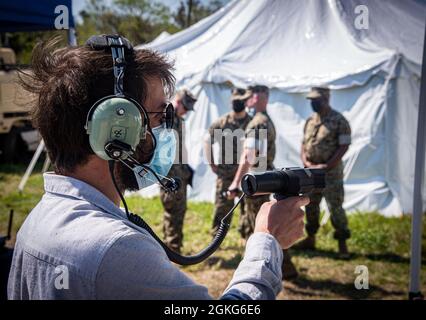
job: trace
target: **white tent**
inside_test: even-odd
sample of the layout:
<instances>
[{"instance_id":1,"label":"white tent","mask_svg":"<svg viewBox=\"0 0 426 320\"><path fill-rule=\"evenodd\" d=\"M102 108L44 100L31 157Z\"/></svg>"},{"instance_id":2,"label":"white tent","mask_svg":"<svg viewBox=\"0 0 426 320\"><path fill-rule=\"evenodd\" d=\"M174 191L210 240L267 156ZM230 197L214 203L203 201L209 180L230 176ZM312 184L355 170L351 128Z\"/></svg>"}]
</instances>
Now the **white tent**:
<instances>
[{"instance_id":1,"label":"white tent","mask_svg":"<svg viewBox=\"0 0 426 320\"><path fill-rule=\"evenodd\" d=\"M154 44L162 42L166 39L171 35L166 31L164 31L160 33L150 44L151 45L156 45Z\"/></svg>"},{"instance_id":2,"label":"white tent","mask_svg":"<svg viewBox=\"0 0 426 320\"><path fill-rule=\"evenodd\" d=\"M426 10L425 1L326 0L235 0L219 11L186 30L147 46L168 54L175 62L178 86L190 87L198 97L195 109L186 122L186 144L189 148L189 163L197 171L190 197L199 200L213 200L215 177L205 163L201 138L212 121L229 110L230 84L243 87L253 84L265 84L271 88L269 112L277 129L277 146L276 167L301 166L299 153L304 121L311 113L309 102L303 97L312 85L328 85L332 90L331 106L346 116L352 127L352 145L344 158L345 168L345 208L351 211L377 210L386 215L394 215L412 211L415 143ZM423 207L426 207L426 196L423 192Z\"/></svg>"}]
</instances>

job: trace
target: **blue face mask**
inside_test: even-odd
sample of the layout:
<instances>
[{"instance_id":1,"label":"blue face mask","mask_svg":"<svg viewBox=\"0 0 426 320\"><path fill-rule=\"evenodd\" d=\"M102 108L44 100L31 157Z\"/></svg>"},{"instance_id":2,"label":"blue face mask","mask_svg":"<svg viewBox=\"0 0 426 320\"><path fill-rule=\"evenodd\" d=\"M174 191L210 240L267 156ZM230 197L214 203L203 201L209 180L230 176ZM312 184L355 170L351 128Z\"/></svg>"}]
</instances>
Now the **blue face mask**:
<instances>
[{"instance_id":1,"label":"blue face mask","mask_svg":"<svg viewBox=\"0 0 426 320\"><path fill-rule=\"evenodd\" d=\"M174 162L176 153L176 139L174 130L168 129L163 125L161 125L152 129L152 134L156 141L156 147L154 151L153 156L150 162L147 166L155 172L160 179L167 176L170 169ZM142 189L157 183L158 181L154 174L142 166L137 166L133 169L138 185L139 189Z\"/></svg>"}]
</instances>

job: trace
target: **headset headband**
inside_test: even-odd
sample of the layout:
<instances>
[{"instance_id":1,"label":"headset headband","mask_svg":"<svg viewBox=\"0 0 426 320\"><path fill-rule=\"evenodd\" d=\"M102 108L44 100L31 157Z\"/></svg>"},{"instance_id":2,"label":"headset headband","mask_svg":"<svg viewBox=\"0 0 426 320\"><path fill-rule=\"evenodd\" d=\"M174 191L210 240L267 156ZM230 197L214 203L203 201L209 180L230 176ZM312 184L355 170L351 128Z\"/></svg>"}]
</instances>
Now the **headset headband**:
<instances>
[{"instance_id":1,"label":"headset headband","mask_svg":"<svg viewBox=\"0 0 426 320\"><path fill-rule=\"evenodd\" d=\"M101 51L105 51L111 54L113 61L114 89L114 95L109 96L102 98L98 101L90 108L86 118L85 129L88 130L88 124L95 109L103 101L109 99L115 96L118 97L123 97L135 103L147 119L147 115L144 109L140 107L136 101L125 95L124 90L124 79L126 63L125 56L126 51L129 53L133 52L133 47L129 40L119 35L93 35L86 41L85 45L89 47L93 50Z\"/></svg>"},{"instance_id":2,"label":"headset headband","mask_svg":"<svg viewBox=\"0 0 426 320\"><path fill-rule=\"evenodd\" d=\"M124 88L123 84L124 80L124 74L126 62L124 52L124 46L121 37L116 38L110 36L106 36L108 43L109 47L111 48L111 52L113 60L114 82L114 94L117 96L124 96Z\"/></svg>"},{"instance_id":3,"label":"headset headband","mask_svg":"<svg viewBox=\"0 0 426 320\"><path fill-rule=\"evenodd\" d=\"M124 86L123 84L124 80L125 68L126 64L125 57L125 50L132 52L133 48L131 44L127 39L122 37L118 35L98 35L90 37L85 44L94 50L107 50L111 52L113 60L114 84L114 94L117 96L124 96Z\"/></svg>"}]
</instances>

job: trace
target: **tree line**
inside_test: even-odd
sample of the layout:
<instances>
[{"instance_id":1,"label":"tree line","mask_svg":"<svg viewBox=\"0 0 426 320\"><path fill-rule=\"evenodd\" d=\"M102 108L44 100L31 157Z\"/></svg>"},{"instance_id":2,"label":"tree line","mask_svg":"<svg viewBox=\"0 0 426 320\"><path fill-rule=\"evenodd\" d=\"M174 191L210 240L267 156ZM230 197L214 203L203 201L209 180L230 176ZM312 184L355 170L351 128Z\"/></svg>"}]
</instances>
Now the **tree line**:
<instances>
[{"instance_id":1,"label":"tree line","mask_svg":"<svg viewBox=\"0 0 426 320\"><path fill-rule=\"evenodd\" d=\"M78 44L82 44L93 34L123 34L134 44L142 44L152 41L163 31L173 34L188 27L218 10L230 0L181 0L174 10L158 0L112 0L108 2L101 0L86 0L85 7L79 13L79 17L75 17L76 33ZM67 44L67 32L56 30L55 31L33 32L23 32L9 33L1 37L1 45L13 48L17 56L17 62L21 64L29 64L31 57L31 52L36 42L48 39L59 34L63 39L63 45Z\"/></svg>"}]
</instances>

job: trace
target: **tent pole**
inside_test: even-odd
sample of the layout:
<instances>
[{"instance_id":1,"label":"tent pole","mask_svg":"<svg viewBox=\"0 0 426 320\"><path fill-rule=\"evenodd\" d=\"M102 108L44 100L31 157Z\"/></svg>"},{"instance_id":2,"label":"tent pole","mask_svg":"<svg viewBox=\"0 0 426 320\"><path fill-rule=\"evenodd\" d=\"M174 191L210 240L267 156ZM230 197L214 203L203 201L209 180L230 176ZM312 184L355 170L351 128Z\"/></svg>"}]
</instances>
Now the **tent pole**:
<instances>
[{"instance_id":1,"label":"tent pole","mask_svg":"<svg viewBox=\"0 0 426 320\"><path fill-rule=\"evenodd\" d=\"M426 142L426 31L423 51L423 55L420 98L418 115L417 142L416 147L415 168L413 202L412 227L411 238L411 250L410 271L409 300L419 299L423 299L420 289L421 252L422 238L423 198L422 193L423 189L425 164Z\"/></svg>"},{"instance_id":2,"label":"tent pole","mask_svg":"<svg viewBox=\"0 0 426 320\"><path fill-rule=\"evenodd\" d=\"M77 46L77 41L75 32L75 28L69 28L68 31L68 44L71 46Z\"/></svg>"},{"instance_id":3,"label":"tent pole","mask_svg":"<svg viewBox=\"0 0 426 320\"><path fill-rule=\"evenodd\" d=\"M27 181L31 174L41 154L44 149L44 142L45 141L41 140L35 153L34 154L32 159L29 165L26 170L26 171L19 184L18 188L19 192L22 192L27 182Z\"/></svg>"},{"instance_id":4,"label":"tent pole","mask_svg":"<svg viewBox=\"0 0 426 320\"><path fill-rule=\"evenodd\" d=\"M43 173L47 172L49 168L51 163L50 160L50 159L48 155L46 151L46 156L42 169L42 173Z\"/></svg>"}]
</instances>

